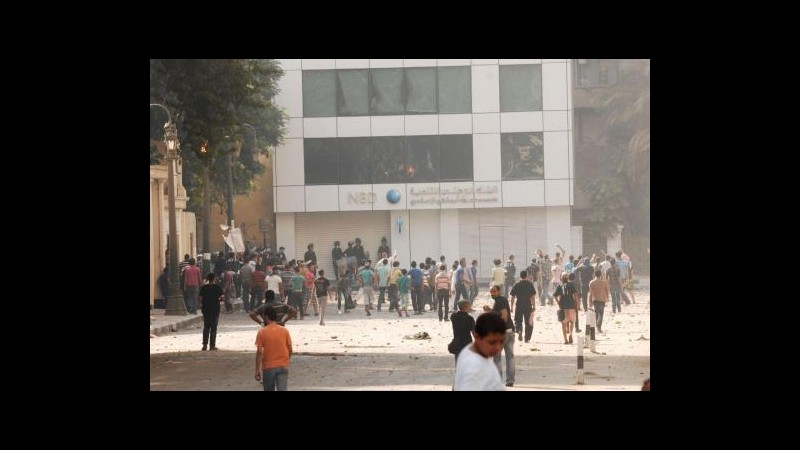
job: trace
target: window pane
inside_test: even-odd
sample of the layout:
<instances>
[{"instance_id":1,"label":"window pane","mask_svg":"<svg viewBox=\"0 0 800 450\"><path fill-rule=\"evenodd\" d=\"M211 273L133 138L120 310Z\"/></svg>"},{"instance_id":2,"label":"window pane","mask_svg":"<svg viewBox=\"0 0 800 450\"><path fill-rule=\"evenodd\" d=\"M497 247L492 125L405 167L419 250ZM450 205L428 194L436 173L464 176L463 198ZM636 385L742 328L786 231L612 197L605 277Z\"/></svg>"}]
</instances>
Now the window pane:
<instances>
[{"instance_id":1,"label":"window pane","mask_svg":"<svg viewBox=\"0 0 800 450\"><path fill-rule=\"evenodd\" d=\"M329 117L336 116L336 75L334 70L325 70L323 71L303 71L303 105L305 117Z\"/></svg>"},{"instance_id":2,"label":"window pane","mask_svg":"<svg viewBox=\"0 0 800 450\"><path fill-rule=\"evenodd\" d=\"M439 113L471 113L471 72L470 67L440 67L438 70L438 107Z\"/></svg>"},{"instance_id":3,"label":"window pane","mask_svg":"<svg viewBox=\"0 0 800 450\"><path fill-rule=\"evenodd\" d=\"M410 183L421 182L438 182L439 150L439 136L407 136L405 139L407 152L406 181Z\"/></svg>"},{"instance_id":4,"label":"window pane","mask_svg":"<svg viewBox=\"0 0 800 450\"><path fill-rule=\"evenodd\" d=\"M338 184L338 172L337 168L338 156L338 143L336 138L324 138L320 139L304 139L305 185L326 184Z\"/></svg>"},{"instance_id":5,"label":"window pane","mask_svg":"<svg viewBox=\"0 0 800 450\"><path fill-rule=\"evenodd\" d=\"M536 111L542 111L542 86L541 65L501 65L499 70L500 78L500 104L501 112Z\"/></svg>"},{"instance_id":6,"label":"window pane","mask_svg":"<svg viewBox=\"0 0 800 450\"><path fill-rule=\"evenodd\" d=\"M473 142L472 135L441 135L440 138L440 181L473 181Z\"/></svg>"},{"instance_id":7,"label":"window pane","mask_svg":"<svg viewBox=\"0 0 800 450\"><path fill-rule=\"evenodd\" d=\"M370 137L360 137L356 138L339 138L339 180L340 184L355 184L370 183L370 173L369 169L370 155Z\"/></svg>"},{"instance_id":8,"label":"window pane","mask_svg":"<svg viewBox=\"0 0 800 450\"><path fill-rule=\"evenodd\" d=\"M371 180L373 184L404 182L406 178L405 175L405 156L404 141L403 137L373 137L371 143L371 159L372 175Z\"/></svg>"},{"instance_id":9,"label":"window pane","mask_svg":"<svg viewBox=\"0 0 800 450\"><path fill-rule=\"evenodd\" d=\"M434 114L437 112L436 79L436 68L410 68L405 69L407 98L405 112L408 114Z\"/></svg>"},{"instance_id":10,"label":"window pane","mask_svg":"<svg viewBox=\"0 0 800 450\"><path fill-rule=\"evenodd\" d=\"M338 70L339 116L369 115L368 78L369 72L366 70Z\"/></svg>"},{"instance_id":11,"label":"window pane","mask_svg":"<svg viewBox=\"0 0 800 450\"><path fill-rule=\"evenodd\" d=\"M543 132L535 132L533 133L505 133L501 134L501 148L502 180L519 180L540 179L544 179L543 144Z\"/></svg>"},{"instance_id":12,"label":"window pane","mask_svg":"<svg viewBox=\"0 0 800 450\"><path fill-rule=\"evenodd\" d=\"M402 86L403 72L401 68L395 69L374 69L370 71L370 108L371 114L377 115L394 114L403 114L404 110L402 100Z\"/></svg>"}]
</instances>

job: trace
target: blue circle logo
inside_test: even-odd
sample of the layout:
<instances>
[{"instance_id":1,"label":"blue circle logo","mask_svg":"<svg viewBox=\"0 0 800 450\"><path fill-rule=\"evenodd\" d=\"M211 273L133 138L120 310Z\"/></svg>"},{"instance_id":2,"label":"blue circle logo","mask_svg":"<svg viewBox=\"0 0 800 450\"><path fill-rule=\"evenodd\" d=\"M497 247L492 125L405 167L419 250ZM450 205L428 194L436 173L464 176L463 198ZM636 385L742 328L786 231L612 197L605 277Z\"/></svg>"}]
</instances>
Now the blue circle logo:
<instances>
[{"instance_id":1,"label":"blue circle logo","mask_svg":"<svg viewBox=\"0 0 800 450\"><path fill-rule=\"evenodd\" d=\"M387 192L386 198L390 203L395 204L399 202L401 197L400 193L396 190L392 189Z\"/></svg>"}]
</instances>

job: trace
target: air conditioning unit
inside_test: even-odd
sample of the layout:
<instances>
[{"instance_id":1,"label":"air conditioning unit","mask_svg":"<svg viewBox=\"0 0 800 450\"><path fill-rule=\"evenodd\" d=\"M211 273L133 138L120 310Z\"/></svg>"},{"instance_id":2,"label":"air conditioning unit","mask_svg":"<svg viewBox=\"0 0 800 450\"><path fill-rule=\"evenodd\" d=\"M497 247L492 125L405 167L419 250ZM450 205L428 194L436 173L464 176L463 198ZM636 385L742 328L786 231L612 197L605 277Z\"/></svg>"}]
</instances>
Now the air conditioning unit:
<instances>
[{"instance_id":1,"label":"air conditioning unit","mask_svg":"<svg viewBox=\"0 0 800 450\"><path fill-rule=\"evenodd\" d=\"M587 59L578 59L578 64L582 64L581 65L589 63Z\"/></svg>"}]
</instances>

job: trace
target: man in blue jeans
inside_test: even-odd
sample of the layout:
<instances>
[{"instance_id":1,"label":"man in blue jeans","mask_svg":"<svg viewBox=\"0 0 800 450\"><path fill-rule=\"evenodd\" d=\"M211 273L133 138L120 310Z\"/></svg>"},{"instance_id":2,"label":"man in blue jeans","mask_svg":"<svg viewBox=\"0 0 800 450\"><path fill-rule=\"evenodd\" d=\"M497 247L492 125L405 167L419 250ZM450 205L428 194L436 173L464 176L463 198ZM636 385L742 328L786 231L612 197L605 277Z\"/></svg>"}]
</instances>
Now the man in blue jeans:
<instances>
[{"instance_id":1,"label":"man in blue jeans","mask_svg":"<svg viewBox=\"0 0 800 450\"><path fill-rule=\"evenodd\" d=\"M276 310L271 306L266 306L264 318L268 325L259 330L256 339L257 352L256 356L255 379L263 382L264 391L286 391L288 387L288 366L292 351L292 343L288 329L277 324L277 317Z\"/></svg>"}]
</instances>

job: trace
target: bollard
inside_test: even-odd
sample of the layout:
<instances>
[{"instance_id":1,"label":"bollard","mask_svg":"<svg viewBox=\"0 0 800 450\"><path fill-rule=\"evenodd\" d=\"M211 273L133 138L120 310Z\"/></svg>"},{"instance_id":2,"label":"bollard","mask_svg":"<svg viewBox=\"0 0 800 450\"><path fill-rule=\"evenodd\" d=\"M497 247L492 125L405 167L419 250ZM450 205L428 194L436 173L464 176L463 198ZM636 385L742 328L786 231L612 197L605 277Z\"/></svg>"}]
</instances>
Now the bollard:
<instances>
[{"instance_id":1,"label":"bollard","mask_svg":"<svg viewBox=\"0 0 800 450\"><path fill-rule=\"evenodd\" d=\"M595 312L590 308L586 313L585 321L586 331L586 336L587 342L591 352L595 353L595 338L596 320L596 316Z\"/></svg>"},{"instance_id":2,"label":"bollard","mask_svg":"<svg viewBox=\"0 0 800 450\"><path fill-rule=\"evenodd\" d=\"M583 335L578 334L577 338L578 342L577 349L577 384L581 385L584 384L583 363L583 349L584 339Z\"/></svg>"}]
</instances>

